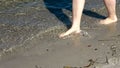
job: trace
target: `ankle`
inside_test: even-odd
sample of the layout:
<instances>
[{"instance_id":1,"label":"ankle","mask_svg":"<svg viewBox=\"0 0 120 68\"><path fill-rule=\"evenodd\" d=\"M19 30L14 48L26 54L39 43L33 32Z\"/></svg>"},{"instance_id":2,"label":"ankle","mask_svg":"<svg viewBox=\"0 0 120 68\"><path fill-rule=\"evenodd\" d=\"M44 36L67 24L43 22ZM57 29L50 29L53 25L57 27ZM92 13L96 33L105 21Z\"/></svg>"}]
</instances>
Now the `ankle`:
<instances>
[{"instance_id":1,"label":"ankle","mask_svg":"<svg viewBox=\"0 0 120 68\"><path fill-rule=\"evenodd\" d=\"M71 27L72 30L80 30L80 27L76 26Z\"/></svg>"},{"instance_id":2,"label":"ankle","mask_svg":"<svg viewBox=\"0 0 120 68\"><path fill-rule=\"evenodd\" d=\"M110 19L118 21L117 20L117 16L116 15L112 15L108 17Z\"/></svg>"}]
</instances>

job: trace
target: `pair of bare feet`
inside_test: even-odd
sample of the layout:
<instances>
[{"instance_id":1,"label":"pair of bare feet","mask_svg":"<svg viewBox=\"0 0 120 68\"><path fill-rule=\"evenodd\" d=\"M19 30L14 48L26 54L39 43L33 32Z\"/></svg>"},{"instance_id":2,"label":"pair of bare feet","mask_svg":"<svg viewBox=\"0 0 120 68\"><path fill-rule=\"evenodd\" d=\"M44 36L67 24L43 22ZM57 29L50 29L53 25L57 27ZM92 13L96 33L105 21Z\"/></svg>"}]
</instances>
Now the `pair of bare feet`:
<instances>
[{"instance_id":1,"label":"pair of bare feet","mask_svg":"<svg viewBox=\"0 0 120 68\"><path fill-rule=\"evenodd\" d=\"M79 27L78 28L73 26L74 27L72 27L67 31L66 32L59 35L59 38L63 38L70 35L71 34L77 34L81 33L81 31ZM105 19L100 21L100 24L106 25L111 24L117 22L117 17L115 16L116 17L111 17L113 18L109 17Z\"/></svg>"}]
</instances>

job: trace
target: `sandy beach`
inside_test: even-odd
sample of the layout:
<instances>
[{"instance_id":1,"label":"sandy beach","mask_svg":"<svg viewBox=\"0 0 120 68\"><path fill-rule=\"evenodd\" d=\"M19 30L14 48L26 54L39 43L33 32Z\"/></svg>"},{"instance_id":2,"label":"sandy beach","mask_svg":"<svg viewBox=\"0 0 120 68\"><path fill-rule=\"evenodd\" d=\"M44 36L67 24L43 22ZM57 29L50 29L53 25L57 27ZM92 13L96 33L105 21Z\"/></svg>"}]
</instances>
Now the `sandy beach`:
<instances>
[{"instance_id":1,"label":"sandy beach","mask_svg":"<svg viewBox=\"0 0 120 68\"><path fill-rule=\"evenodd\" d=\"M120 66L120 19L120 1L118 0L117 3L117 10L118 22L107 25L101 25L100 26L99 21L107 16L105 6L104 6L102 1L100 0L92 2L92 0L86 1L85 10L84 8L82 19L81 26L80 26L83 31L83 35L79 34L71 36L65 39L62 39L58 38L58 35L63 32L67 30L70 26L72 15L71 5L71 1L66 2L58 1L60 0L57 1L61 4L56 4L54 5L52 4L57 2L56 1L50 2L52 1L41 0L39 1L35 0L37 1L23 2L19 1L19 3L15 1L15 5L17 3L14 8L14 4L8 8L7 8L0 7L0 68L119 68ZM92 3L96 3L99 2L99 4L95 4L95 5ZM67 4L62 6L59 5L62 4Z\"/></svg>"}]
</instances>

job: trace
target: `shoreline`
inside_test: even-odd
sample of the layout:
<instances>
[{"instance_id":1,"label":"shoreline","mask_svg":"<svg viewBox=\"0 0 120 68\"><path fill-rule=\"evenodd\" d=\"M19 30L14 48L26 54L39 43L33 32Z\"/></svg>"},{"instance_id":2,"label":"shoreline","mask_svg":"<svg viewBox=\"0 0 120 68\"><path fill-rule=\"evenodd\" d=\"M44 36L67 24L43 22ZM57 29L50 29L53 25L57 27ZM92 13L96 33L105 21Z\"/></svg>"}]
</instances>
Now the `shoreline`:
<instances>
[{"instance_id":1,"label":"shoreline","mask_svg":"<svg viewBox=\"0 0 120 68\"><path fill-rule=\"evenodd\" d=\"M111 55L115 53L113 52L115 51L110 49L113 44L113 48L117 46L119 48L115 50L116 51L118 52L114 55L119 55L120 31L119 32L120 26L119 28L120 24L119 25L120 20L118 20L117 24L118 25L114 25L106 26L98 25L98 21L103 18L107 16L106 15L105 7L100 7L98 4L98 7L90 7L92 8L86 7L84 11L81 24L81 29L86 31L90 34L91 38L85 37L74 37L67 39L63 40L58 38L58 34L63 32L67 30L67 25L69 28L71 21L72 16L71 13L71 8L67 9L66 8L56 9L59 11L54 12L55 8L50 8L50 9L40 4L36 3L31 3L33 4L32 6L28 5L24 5L27 7L22 7L18 8L3 12L0 12L0 38L1 36L0 43L0 60L1 58L0 64L0 68L6 68L11 66L9 65L13 65L13 67L17 68L17 64L19 67L23 65L23 68L25 67L30 68L32 64L32 66L44 66L41 68L47 68L50 66L49 65L54 68L56 68L56 64L57 65L61 67L68 67L66 66L75 67L79 66L78 67L84 66L89 64L88 59L93 59L94 60L100 56L104 59L98 61L105 61L105 55L109 56L109 60ZM120 18L120 4L118 4L117 7L117 11L118 19ZM24 63L28 63L27 67ZM109 61L110 63L115 62L113 61ZM89 7L89 4L85 5ZM106 52L104 56L103 52ZM20 63L16 61L22 61ZM89 2L90 1L86 2L89 3ZM16 65L13 64L16 63ZM88 54L89 56L86 55Z\"/></svg>"}]
</instances>

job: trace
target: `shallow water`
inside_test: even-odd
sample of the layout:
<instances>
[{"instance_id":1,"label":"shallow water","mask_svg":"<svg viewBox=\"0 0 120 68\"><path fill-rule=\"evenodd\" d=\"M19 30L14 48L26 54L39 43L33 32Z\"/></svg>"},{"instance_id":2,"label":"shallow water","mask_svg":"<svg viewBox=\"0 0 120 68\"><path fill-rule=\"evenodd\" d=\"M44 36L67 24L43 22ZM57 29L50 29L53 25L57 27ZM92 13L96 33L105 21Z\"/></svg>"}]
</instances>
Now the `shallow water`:
<instances>
[{"instance_id":1,"label":"shallow water","mask_svg":"<svg viewBox=\"0 0 120 68\"><path fill-rule=\"evenodd\" d=\"M0 68L41 68L38 66L42 66L42 68L56 68L59 66L62 68L65 66L73 66L78 67L86 65L88 65L89 62L88 61L89 59L93 59L93 60L100 57L105 58L106 54L107 56L115 53L110 50L110 47L114 45L117 46L118 46L118 52L116 53L119 53L120 35L120 23L116 24L118 25L112 24L108 26L97 26L94 24L95 20L87 17L88 18L84 17L83 25L89 25L87 26L95 25L95 27L91 28L87 27L86 30L91 37L78 37L78 36L66 39L65 40L59 39L57 37L53 38L52 36L54 36L55 34L50 35L48 32L43 40L39 39L39 37L30 41L31 42L26 43L26 45L31 45L35 46L31 49L21 53L16 54L11 57L8 56L7 59L0 61ZM0 21L3 23L12 24L10 25L17 24L14 26L23 25L30 25L35 26L35 29L30 26L31 27L24 28L20 29L11 27L11 30L15 30L16 33L17 30L17 33L13 34L14 32L11 32L9 37L9 34L6 38L18 36L17 37L17 41L18 43L21 39L25 39L22 37L24 36L25 37L34 32L36 30L37 33L37 28L41 26L37 26L39 22L36 23L36 21L42 20L39 17L39 13L37 13L41 11L35 11L33 8L31 11L31 8L39 7L43 6L44 7L50 11L52 11L50 13L56 14L56 16L48 15L48 12L45 12L42 16L44 20L45 17L45 21L43 23L48 22L48 23L51 22L49 21L54 22L50 20L48 21L46 21L47 17L55 17L59 18L59 20L65 23L71 20L64 20L66 17L62 10L65 9L69 10L71 13L71 0L66 0L68 1L62 0L43 0L37 1L37 0L34 2L24 2L17 4L18 10L14 9L16 7L7 8L5 8L10 10L5 10L5 11L2 17L1 15L1 19ZM103 4L101 0L95 0L93 3L93 0L87 0L85 8L89 8L87 9L94 8L98 8L102 6ZM24 16L24 14L18 14L18 17L14 17L13 14L17 12L26 13L28 12L28 16ZM6 30L10 28L4 26L6 31L8 31L9 32L5 32L5 36L0 35L2 36L0 37L5 37L10 31ZM91 17L95 17L99 14L92 12L93 14L87 16ZM34 19L35 15L36 17L37 15L38 19ZM84 21L87 22L87 24L84 24ZM106 61L103 58L102 62ZM18 35L20 35L20 39L19 40ZM51 20L57 20L55 18ZM21 33L19 33L19 30L21 30ZM13 42L13 39L10 39L10 41L12 40ZM13 13L8 13L8 12L12 12ZM58 33L55 35L58 36ZM32 28L32 30L30 29L28 28ZM8 15L6 14L7 12L8 14ZM68 13L69 15L71 14L69 13ZM60 16L63 15L63 17ZM83 29L85 29L84 26ZM31 32L31 33L28 32L32 31ZM100 2L102 3L97 3ZM22 8L23 10L20 9ZM96 14L95 16L93 15ZM18 19L13 19L16 18ZM2 31L1 34L3 33ZM26 24L25 22L26 20Z\"/></svg>"},{"instance_id":2,"label":"shallow water","mask_svg":"<svg viewBox=\"0 0 120 68\"><path fill-rule=\"evenodd\" d=\"M36 38L30 41L27 45L33 45L33 47L32 48L22 52L15 54L14 55L9 57L6 59L0 61L0 68L35 68L63 68L68 66L71 67L81 67L86 66L89 64L89 60L93 59L92 60L94 61L97 60L96 62L99 64L105 64L106 62L106 57L107 55L108 59L112 56L113 52L111 49L112 46L117 47L115 50L116 50L116 53L113 54L117 55L120 53L119 49L120 49L119 43L120 45L120 38L119 34L120 32L118 32L119 28L119 24L115 25L116 24L112 24L108 26L99 26L97 29L93 30L89 30L87 31L91 37L86 37L77 35L66 39L59 39L56 35L58 34L51 34L51 35L48 33L44 34L44 36L43 40L40 40L39 37ZM110 63L114 62L115 61L110 61ZM55 36L57 37L52 37ZM90 67L93 68L95 67Z\"/></svg>"}]
</instances>

